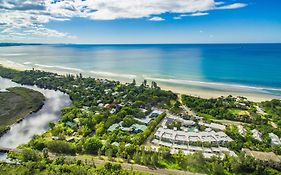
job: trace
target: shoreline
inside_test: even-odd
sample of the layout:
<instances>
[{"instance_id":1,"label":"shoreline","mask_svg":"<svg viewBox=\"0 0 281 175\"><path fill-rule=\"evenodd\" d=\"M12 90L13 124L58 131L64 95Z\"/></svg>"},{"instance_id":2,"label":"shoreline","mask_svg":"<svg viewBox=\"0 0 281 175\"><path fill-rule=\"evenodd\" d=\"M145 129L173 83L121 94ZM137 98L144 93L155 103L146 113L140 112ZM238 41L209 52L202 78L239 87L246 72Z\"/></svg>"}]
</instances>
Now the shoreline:
<instances>
[{"instance_id":1,"label":"shoreline","mask_svg":"<svg viewBox=\"0 0 281 175\"><path fill-rule=\"evenodd\" d=\"M247 98L249 100L254 102L258 102L275 99L281 99L279 98L281 97L268 94L263 94L256 92L239 92L229 91L209 90L201 89L197 88L185 87L176 86L178 85L176 83L175 86L171 86L166 83L160 81L160 82L156 80L157 83L161 89L165 90L169 90L177 94L182 94L194 96L204 98L216 98L218 97L231 95L234 96L243 96ZM119 81L123 83L128 83L130 79L125 80L124 78L120 77L119 79L116 77L111 77L95 75L91 74L91 72L87 73L87 72L74 71L68 70L63 71L45 67L44 68L40 67L35 67L35 69L50 72L56 73L60 75L72 74L76 74L81 73L85 76L87 76L95 78L107 79L112 80ZM0 60L0 64L4 67L10 68L22 71L32 69L31 67L6 60L5 62ZM154 81L149 79L148 82Z\"/></svg>"}]
</instances>

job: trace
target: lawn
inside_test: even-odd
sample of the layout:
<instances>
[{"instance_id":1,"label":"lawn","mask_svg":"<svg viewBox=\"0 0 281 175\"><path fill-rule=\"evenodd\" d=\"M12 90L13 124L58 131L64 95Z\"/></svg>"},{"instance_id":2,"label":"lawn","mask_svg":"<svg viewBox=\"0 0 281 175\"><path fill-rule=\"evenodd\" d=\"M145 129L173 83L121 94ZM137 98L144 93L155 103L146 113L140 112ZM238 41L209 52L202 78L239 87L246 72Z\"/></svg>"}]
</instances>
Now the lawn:
<instances>
[{"instance_id":1,"label":"lawn","mask_svg":"<svg viewBox=\"0 0 281 175\"><path fill-rule=\"evenodd\" d=\"M43 105L44 97L42 93L33 90L21 87L12 87L14 88L9 88L7 92L0 92L0 134L7 128L19 120L25 117L30 113L37 110Z\"/></svg>"},{"instance_id":2,"label":"lawn","mask_svg":"<svg viewBox=\"0 0 281 175\"><path fill-rule=\"evenodd\" d=\"M250 116L250 114L247 110L233 109L229 109L229 111L233 114L237 116L246 115Z\"/></svg>"}]
</instances>

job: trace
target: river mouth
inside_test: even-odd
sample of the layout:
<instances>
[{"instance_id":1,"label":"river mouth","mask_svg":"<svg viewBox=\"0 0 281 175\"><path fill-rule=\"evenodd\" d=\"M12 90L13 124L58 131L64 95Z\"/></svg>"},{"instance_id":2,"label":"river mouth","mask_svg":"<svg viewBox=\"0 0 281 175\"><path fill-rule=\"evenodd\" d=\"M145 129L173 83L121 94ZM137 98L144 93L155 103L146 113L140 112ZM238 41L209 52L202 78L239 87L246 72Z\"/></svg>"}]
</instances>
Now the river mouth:
<instances>
[{"instance_id":1,"label":"river mouth","mask_svg":"<svg viewBox=\"0 0 281 175\"><path fill-rule=\"evenodd\" d=\"M39 88L35 86L29 86L21 85L11 81L11 80L0 77L0 90L4 90L10 87L24 87L35 90L41 92L45 96L45 100L44 104L40 110L35 113L30 114L24 118L21 122L13 124L7 132L0 137L0 148L14 149L15 148L22 144L28 143L34 135L38 135L44 133L48 128L49 122L57 122L60 118L60 111L65 107L71 105L71 101L68 95L63 92ZM6 154L0 152L0 161L6 159Z\"/></svg>"}]
</instances>

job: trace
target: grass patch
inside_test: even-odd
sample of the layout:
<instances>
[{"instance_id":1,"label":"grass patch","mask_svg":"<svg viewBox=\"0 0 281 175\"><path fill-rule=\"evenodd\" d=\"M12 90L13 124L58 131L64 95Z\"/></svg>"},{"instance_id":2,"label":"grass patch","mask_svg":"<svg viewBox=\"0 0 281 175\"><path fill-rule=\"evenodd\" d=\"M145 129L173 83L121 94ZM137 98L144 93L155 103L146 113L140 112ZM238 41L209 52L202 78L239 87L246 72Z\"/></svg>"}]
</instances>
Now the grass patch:
<instances>
[{"instance_id":1,"label":"grass patch","mask_svg":"<svg viewBox=\"0 0 281 175\"><path fill-rule=\"evenodd\" d=\"M229 112L237 116L246 115L250 116L250 114L247 110L233 109L229 109Z\"/></svg>"}]
</instances>

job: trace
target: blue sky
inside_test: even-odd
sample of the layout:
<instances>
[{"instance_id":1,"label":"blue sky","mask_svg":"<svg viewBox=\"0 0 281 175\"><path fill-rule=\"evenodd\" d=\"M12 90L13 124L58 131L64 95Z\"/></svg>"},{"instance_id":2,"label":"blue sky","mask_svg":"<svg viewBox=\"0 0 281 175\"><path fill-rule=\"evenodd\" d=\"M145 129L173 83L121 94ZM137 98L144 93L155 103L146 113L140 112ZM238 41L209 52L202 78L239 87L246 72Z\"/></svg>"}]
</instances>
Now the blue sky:
<instances>
[{"instance_id":1,"label":"blue sky","mask_svg":"<svg viewBox=\"0 0 281 175\"><path fill-rule=\"evenodd\" d=\"M34 1L26 0L0 0L0 42L24 42L57 43L91 43L95 44L130 43L246 43L281 42L281 0L133 0L38 0Z\"/></svg>"}]
</instances>

